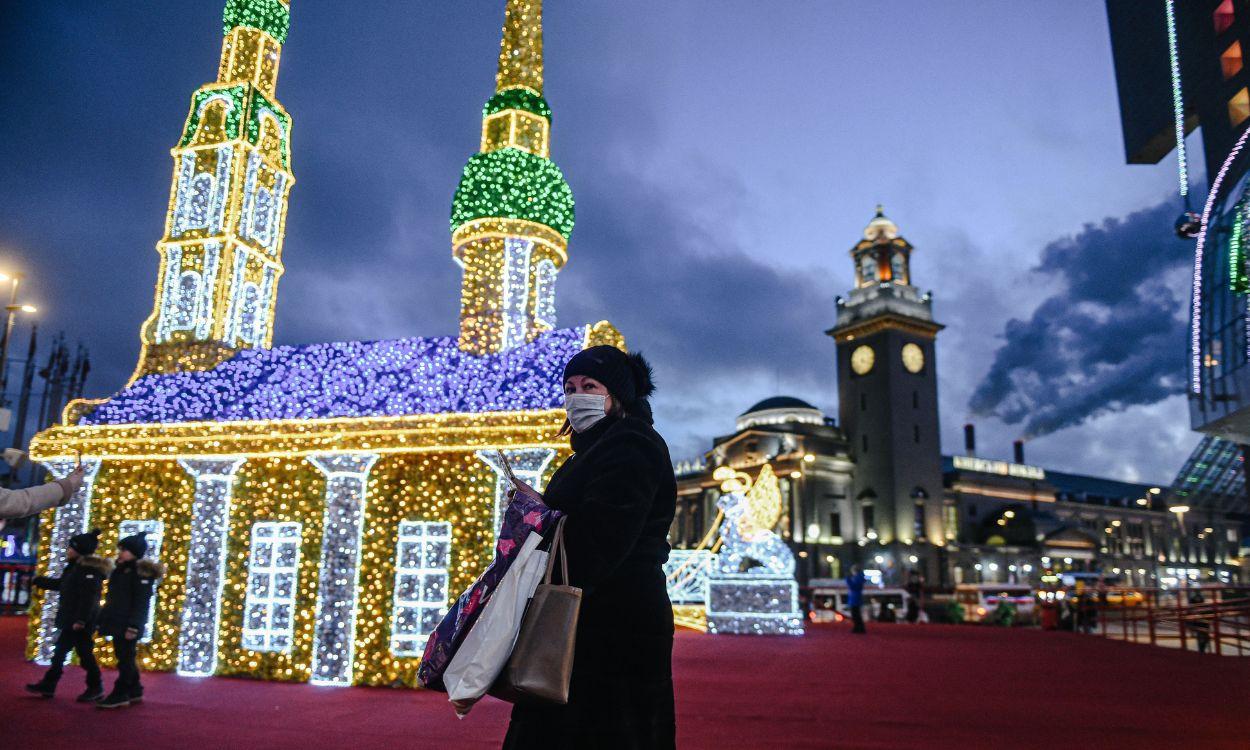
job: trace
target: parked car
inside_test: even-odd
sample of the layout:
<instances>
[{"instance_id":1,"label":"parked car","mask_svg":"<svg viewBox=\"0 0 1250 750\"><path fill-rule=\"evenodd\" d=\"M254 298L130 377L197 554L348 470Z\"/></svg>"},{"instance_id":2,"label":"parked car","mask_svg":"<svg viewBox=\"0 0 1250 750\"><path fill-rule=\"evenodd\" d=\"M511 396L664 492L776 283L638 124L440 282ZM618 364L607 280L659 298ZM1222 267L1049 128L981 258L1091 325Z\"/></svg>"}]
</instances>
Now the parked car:
<instances>
[{"instance_id":1,"label":"parked car","mask_svg":"<svg viewBox=\"0 0 1250 750\"><path fill-rule=\"evenodd\" d=\"M988 622L1001 603L1011 603L1016 609L1015 622L1033 623L1036 599L1032 588L1024 584L980 583L978 584L958 584L955 590L955 600L962 605L966 622Z\"/></svg>"}]
</instances>

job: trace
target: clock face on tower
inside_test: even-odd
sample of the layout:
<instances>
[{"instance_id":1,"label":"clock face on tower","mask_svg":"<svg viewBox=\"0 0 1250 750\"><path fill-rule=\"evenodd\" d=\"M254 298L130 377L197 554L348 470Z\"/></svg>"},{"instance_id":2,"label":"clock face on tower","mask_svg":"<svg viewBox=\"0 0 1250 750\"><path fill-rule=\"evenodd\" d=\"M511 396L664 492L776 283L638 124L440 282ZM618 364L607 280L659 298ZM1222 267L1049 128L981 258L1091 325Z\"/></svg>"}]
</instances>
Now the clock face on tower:
<instances>
[{"instance_id":1,"label":"clock face on tower","mask_svg":"<svg viewBox=\"0 0 1250 750\"><path fill-rule=\"evenodd\" d=\"M858 375L866 375L872 368L875 361L875 354L872 348L867 345L861 345L852 352L851 361L851 365L854 372Z\"/></svg>"},{"instance_id":2,"label":"clock face on tower","mask_svg":"<svg viewBox=\"0 0 1250 750\"><path fill-rule=\"evenodd\" d=\"M902 360L905 368L912 373L918 373L923 369L925 360L923 351L921 347L914 343L907 343L902 349Z\"/></svg>"}]
</instances>

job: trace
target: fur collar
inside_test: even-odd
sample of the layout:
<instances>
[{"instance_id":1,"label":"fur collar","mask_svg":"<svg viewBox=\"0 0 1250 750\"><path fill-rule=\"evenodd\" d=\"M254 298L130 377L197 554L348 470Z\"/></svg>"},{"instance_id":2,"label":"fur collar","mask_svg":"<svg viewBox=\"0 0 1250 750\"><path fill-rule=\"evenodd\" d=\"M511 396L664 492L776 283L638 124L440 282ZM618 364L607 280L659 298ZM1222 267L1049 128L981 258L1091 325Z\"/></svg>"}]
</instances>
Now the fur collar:
<instances>
[{"instance_id":1,"label":"fur collar","mask_svg":"<svg viewBox=\"0 0 1250 750\"><path fill-rule=\"evenodd\" d=\"M111 573L113 565L111 560L95 555L80 556L75 562L81 567L94 570L105 575Z\"/></svg>"},{"instance_id":2,"label":"fur collar","mask_svg":"<svg viewBox=\"0 0 1250 750\"><path fill-rule=\"evenodd\" d=\"M137 571L140 576L149 578L160 579L164 577L166 572L165 566L158 561L147 558L144 558L137 561L136 566Z\"/></svg>"}]
</instances>

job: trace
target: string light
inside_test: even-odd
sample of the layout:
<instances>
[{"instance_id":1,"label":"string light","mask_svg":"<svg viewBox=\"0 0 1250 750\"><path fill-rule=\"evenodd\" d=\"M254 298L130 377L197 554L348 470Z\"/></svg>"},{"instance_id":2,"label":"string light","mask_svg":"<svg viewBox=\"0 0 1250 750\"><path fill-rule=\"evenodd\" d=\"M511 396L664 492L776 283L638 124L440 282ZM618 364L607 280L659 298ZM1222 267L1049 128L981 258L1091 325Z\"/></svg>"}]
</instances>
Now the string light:
<instances>
[{"instance_id":1,"label":"string light","mask_svg":"<svg viewBox=\"0 0 1250 750\"><path fill-rule=\"evenodd\" d=\"M1175 15L1174 0L1165 0L1173 104L1178 168L1179 188L1180 195L1184 197L1188 195L1189 187L1185 139L1184 106Z\"/></svg>"},{"instance_id":2,"label":"string light","mask_svg":"<svg viewBox=\"0 0 1250 750\"><path fill-rule=\"evenodd\" d=\"M223 15L223 34L229 35L234 28L240 26L248 26L267 33L279 43L285 43L289 31L290 21L289 3L284 0L228 0Z\"/></svg>"}]
</instances>

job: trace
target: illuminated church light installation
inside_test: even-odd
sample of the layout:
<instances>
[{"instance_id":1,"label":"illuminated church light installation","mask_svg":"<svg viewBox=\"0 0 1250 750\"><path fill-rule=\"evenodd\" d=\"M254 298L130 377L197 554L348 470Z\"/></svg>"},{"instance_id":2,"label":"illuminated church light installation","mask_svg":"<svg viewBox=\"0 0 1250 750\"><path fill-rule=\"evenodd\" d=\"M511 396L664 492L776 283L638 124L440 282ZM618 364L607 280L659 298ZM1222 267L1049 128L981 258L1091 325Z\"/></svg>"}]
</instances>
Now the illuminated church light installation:
<instances>
[{"instance_id":1,"label":"illuminated church light installation","mask_svg":"<svg viewBox=\"0 0 1250 750\"><path fill-rule=\"evenodd\" d=\"M491 559L504 486L493 451L503 449L519 475L539 486L569 449L562 438L562 365L582 347L625 342L607 322L557 330L553 289L573 224L573 194L550 159L550 109L542 95L542 15L538 0L508 0L496 94L486 105L480 153L471 158L455 195L452 216L454 257L464 270L459 336L271 347L291 172L291 118L276 100L278 63L291 18L287 0L227 0L219 78L197 91L174 155L174 174L153 312L142 328L143 352L131 382L109 399L71 402L60 424L35 436L30 453L58 477L68 473L79 450L89 473L81 491L45 525L39 568L59 571L67 537L93 526L103 528L102 549L112 548L123 528L161 528L161 558L170 572L161 585L150 642L139 645L143 668L197 676L236 675L324 684L412 685L425 639L441 617L453 592L465 589ZM34 602L28 655L42 663L51 656L56 592Z\"/></svg>"}]
</instances>

